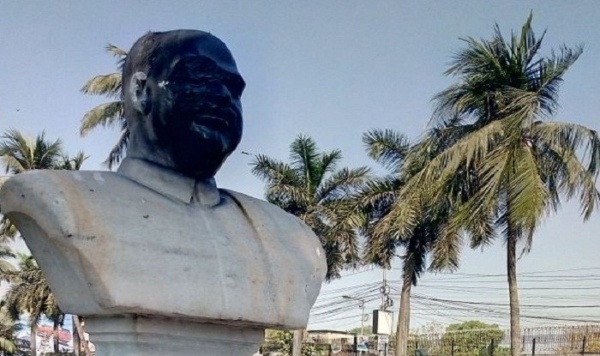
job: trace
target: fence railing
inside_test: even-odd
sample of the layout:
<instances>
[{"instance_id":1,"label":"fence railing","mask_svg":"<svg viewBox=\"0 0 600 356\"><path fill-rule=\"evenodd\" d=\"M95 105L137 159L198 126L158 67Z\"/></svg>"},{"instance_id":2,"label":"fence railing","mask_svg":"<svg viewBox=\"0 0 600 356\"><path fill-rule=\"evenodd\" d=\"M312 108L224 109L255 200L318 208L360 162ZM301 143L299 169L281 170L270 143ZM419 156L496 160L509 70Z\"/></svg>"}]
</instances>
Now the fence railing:
<instances>
[{"instance_id":1,"label":"fence railing","mask_svg":"<svg viewBox=\"0 0 600 356\"><path fill-rule=\"evenodd\" d=\"M510 356L510 334L508 330L494 329L475 330L413 335L408 339L408 355L448 356ZM600 325L585 325L581 326L571 326L530 328L522 330L522 355L565 355L600 355ZM306 344L304 355L317 356L342 356L357 355L354 349L354 345L347 338L326 340L318 339ZM386 351L376 351L377 343L376 339L370 338L368 345L369 352L363 352L362 355L393 355L394 347L393 340L388 346ZM281 355L280 350L272 343L265 343L263 355Z\"/></svg>"}]
</instances>

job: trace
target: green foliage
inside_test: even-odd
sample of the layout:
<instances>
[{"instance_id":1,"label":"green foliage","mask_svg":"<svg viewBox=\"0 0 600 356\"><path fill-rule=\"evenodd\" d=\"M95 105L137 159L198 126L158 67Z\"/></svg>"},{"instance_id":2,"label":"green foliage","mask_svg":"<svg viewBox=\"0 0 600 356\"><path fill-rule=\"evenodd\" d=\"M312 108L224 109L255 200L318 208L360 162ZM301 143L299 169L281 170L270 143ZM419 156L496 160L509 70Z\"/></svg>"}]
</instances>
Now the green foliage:
<instances>
[{"instance_id":1,"label":"green foliage","mask_svg":"<svg viewBox=\"0 0 600 356\"><path fill-rule=\"evenodd\" d=\"M108 97L111 101L99 105L87 111L81 121L80 134L84 136L97 127L112 127L117 126L121 128L121 134L115 146L112 148L106 161L110 169L124 157L129 137L129 131L124 116L124 105L122 99L122 79L120 71L118 72L95 76L87 81L81 89L81 92L88 95L99 95ZM127 52L109 43L106 47L107 52L118 59L118 67L121 68L127 55Z\"/></svg>"},{"instance_id":2,"label":"green foliage","mask_svg":"<svg viewBox=\"0 0 600 356\"><path fill-rule=\"evenodd\" d=\"M373 335L372 330L372 325L370 324L366 324L362 330L364 333L364 335ZM362 334L361 333L361 327L357 327L347 330L347 332L358 335Z\"/></svg>"},{"instance_id":3,"label":"green foliage","mask_svg":"<svg viewBox=\"0 0 600 356\"><path fill-rule=\"evenodd\" d=\"M9 129L0 138L0 156L6 173L16 174L35 169L52 169L61 164L62 152L62 144L60 139L53 141L46 140L45 133L43 132L34 138L28 138L22 135L22 133L13 129Z\"/></svg>"},{"instance_id":4,"label":"green foliage","mask_svg":"<svg viewBox=\"0 0 600 356\"><path fill-rule=\"evenodd\" d=\"M452 324L447 327L446 331L442 337L442 343L444 350L444 354L450 354L452 346L454 346L454 355L459 356L468 356L491 355L492 344L494 347L494 355L500 355L498 346L504 337L504 332L495 324L489 324L479 321L473 320L457 324Z\"/></svg>"},{"instance_id":5,"label":"green foliage","mask_svg":"<svg viewBox=\"0 0 600 356\"><path fill-rule=\"evenodd\" d=\"M37 323L44 314L51 319L57 318L61 314L62 314L41 270L31 255L18 254L18 269L13 271L5 272L3 278L9 281L11 285L9 289L2 299L2 303L6 308L13 320L19 320L20 316L25 313L29 314L30 319L30 323Z\"/></svg>"},{"instance_id":6,"label":"green foliage","mask_svg":"<svg viewBox=\"0 0 600 356\"><path fill-rule=\"evenodd\" d=\"M282 356L292 356L293 340L293 332L285 330L267 330L267 339L278 353L281 353ZM315 354L315 349L314 345L308 344L303 344L301 354L303 356L310 356Z\"/></svg>"},{"instance_id":7,"label":"green foliage","mask_svg":"<svg viewBox=\"0 0 600 356\"><path fill-rule=\"evenodd\" d=\"M252 164L252 173L266 183L266 199L304 221L315 233L320 238L326 253L328 267L327 278L339 278L342 267L355 264L359 261L358 250L358 237L357 228L363 224L363 216L355 207L355 202L352 198L352 193L362 186L369 176L369 171L365 166L353 169L337 167L342 158L341 151L320 152L315 141L307 136L299 135L290 146L289 164L261 154L255 156Z\"/></svg>"},{"instance_id":8,"label":"green foliage","mask_svg":"<svg viewBox=\"0 0 600 356\"><path fill-rule=\"evenodd\" d=\"M7 314L5 308L1 308L0 311L0 351L3 351L7 353L13 353L17 352L17 347L15 343L16 334L22 329L19 323L12 320Z\"/></svg>"}]
</instances>

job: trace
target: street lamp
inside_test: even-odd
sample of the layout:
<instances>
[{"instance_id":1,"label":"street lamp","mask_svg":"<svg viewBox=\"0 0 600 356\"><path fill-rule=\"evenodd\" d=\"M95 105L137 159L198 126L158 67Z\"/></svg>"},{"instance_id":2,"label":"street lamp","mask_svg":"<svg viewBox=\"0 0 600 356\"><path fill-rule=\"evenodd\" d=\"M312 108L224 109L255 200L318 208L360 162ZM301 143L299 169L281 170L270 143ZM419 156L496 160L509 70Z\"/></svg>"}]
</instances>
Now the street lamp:
<instances>
[{"instance_id":1,"label":"street lamp","mask_svg":"<svg viewBox=\"0 0 600 356\"><path fill-rule=\"evenodd\" d=\"M347 295L343 295L342 298L345 299L350 300L354 300L359 302L359 305L358 305L361 310L361 337L365 336L364 335L364 323L366 314L365 313L365 300L360 298L352 297Z\"/></svg>"}]
</instances>

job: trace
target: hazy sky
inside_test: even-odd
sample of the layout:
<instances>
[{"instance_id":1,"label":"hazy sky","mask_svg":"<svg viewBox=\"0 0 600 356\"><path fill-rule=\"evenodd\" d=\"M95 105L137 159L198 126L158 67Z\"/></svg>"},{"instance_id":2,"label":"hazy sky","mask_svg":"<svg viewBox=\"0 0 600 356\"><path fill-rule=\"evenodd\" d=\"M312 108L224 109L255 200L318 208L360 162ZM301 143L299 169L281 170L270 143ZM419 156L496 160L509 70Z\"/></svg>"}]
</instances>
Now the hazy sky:
<instances>
[{"instance_id":1,"label":"hazy sky","mask_svg":"<svg viewBox=\"0 0 600 356\"><path fill-rule=\"evenodd\" d=\"M556 119L574 121L600 130L599 62L600 58L600 1L581 1L207 1L25 1L7 0L0 2L0 131L14 127L32 136L44 129L50 138L60 137L71 154L82 149L91 156L84 169L105 169L101 164L118 135L116 130L98 130L87 137L79 138L78 127L85 112L106 99L85 96L78 91L90 76L115 71L115 60L103 51L108 42L126 49L145 32L189 27L212 32L228 44L248 85L243 98L245 118L244 140L216 177L219 185L261 198L264 185L249 173L249 157L238 152L245 151L287 159L288 145L300 132L313 136L323 149L342 149L346 166L374 165L365 155L360 135L371 128L389 128L400 130L415 140L426 126L431 114L431 97L453 82L442 75L453 53L463 45L459 37L490 37L496 21L505 33L519 29L531 10L534 15L534 27L539 35L547 28L544 53L563 44L585 44L585 52L565 78L560 95L561 108ZM600 274L598 229L600 225L598 213L584 226L575 205L566 205L559 215L548 219L536 236L533 251L519 262L520 272L570 271L553 273L553 278L522 277L521 287L586 286L586 290L523 289L523 300L532 304L530 314L578 319L600 320L599 308L575 309L533 309L537 305L565 305L600 304ZM470 310L457 310L457 304L437 305L426 297L482 303L499 312L505 312L505 307L488 303L507 303L504 279L505 259L501 241L484 252L466 251L460 273L491 275L478 278L462 275L425 276L422 286L415 288L413 326L432 322L447 323L468 319L480 319L507 325L507 318ZM312 318L310 328L347 328L359 324L358 309L340 297L358 290L371 298L377 293L364 286L381 280L381 270L353 274L325 286L320 309L333 312L325 318ZM524 319L523 325L559 324L563 321ZM389 271L388 279L400 279L400 270ZM575 284L564 284L565 278L579 274ZM328 302L343 307L335 314ZM379 302L371 301L366 309L376 309Z\"/></svg>"}]
</instances>

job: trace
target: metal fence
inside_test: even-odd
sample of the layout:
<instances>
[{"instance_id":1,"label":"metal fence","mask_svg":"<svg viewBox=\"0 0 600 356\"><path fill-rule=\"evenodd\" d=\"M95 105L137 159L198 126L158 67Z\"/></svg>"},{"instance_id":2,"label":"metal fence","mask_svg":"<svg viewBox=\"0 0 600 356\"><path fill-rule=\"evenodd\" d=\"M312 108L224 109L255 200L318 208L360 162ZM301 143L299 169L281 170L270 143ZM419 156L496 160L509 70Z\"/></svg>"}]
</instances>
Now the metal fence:
<instances>
[{"instance_id":1,"label":"metal fence","mask_svg":"<svg viewBox=\"0 0 600 356\"><path fill-rule=\"evenodd\" d=\"M485 329L431 334L411 335L408 344L408 355L447 356L508 356L510 352L510 334L508 330L492 329ZM600 355L600 325L585 325L581 326L546 327L523 329L522 334L522 355L555 355L559 356L576 355ZM361 355L354 350L354 344L345 339L326 340L304 344L306 349L304 355L319 356L338 356ZM394 347L393 340L387 347L386 351L377 351L377 338L370 338L368 345L369 352L363 352L362 355L379 356L393 355ZM263 355L275 356L282 354L273 343L266 343Z\"/></svg>"},{"instance_id":2,"label":"metal fence","mask_svg":"<svg viewBox=\"0 0 600 356\"><path fill-rule=\"evenodd\" d=\"M415 355L417 350L422 349L430 356L504 356L510 354L510 332L506 330L490 329L488 330L476 330L453 332L438 334L414 335L409 341L409 355ZM530 328L522 330L522 355L600 355L600 325L585 325L583 326L569 326Z\"/></svg>"}]
</instances>

